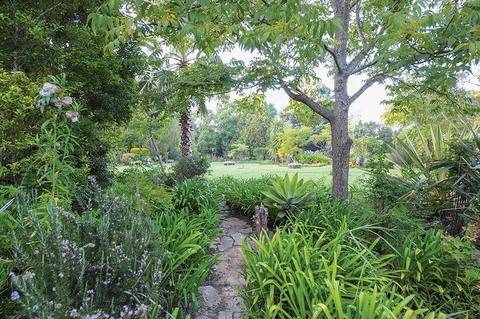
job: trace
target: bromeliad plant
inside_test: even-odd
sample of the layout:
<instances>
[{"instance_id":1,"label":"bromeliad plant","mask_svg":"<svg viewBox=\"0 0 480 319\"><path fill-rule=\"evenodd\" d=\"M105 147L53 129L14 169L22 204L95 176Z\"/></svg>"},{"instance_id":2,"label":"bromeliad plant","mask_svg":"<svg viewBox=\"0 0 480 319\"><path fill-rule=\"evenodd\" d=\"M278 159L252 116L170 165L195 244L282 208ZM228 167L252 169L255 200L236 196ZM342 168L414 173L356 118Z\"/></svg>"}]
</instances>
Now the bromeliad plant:
<instances>
[{"instance_id":1,"label":"bromeliad plant","mask_svg":"<svg viewBox=\"0 0 480 319\"><path fill-rule=\"evenodd\" d=\"M268 190L262 192L266 199L266 204L275 217L280 219L285 217L287 214L309 206L314 201L314 195L313 191L314 185L311 181L304 182L304 180L298 178L298 172L291 179L286 173L284 178L277 176Z\"/></svg>"}]
</instances>

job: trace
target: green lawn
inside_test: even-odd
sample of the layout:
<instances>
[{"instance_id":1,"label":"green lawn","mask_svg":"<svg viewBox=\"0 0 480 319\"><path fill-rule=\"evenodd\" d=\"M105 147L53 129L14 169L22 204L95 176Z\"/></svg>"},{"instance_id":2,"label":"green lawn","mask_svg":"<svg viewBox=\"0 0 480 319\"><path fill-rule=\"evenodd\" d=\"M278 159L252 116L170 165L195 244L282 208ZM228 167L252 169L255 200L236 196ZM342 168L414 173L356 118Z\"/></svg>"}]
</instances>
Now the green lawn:
<instances>
[{"instance_id":1,"label":"green lawn","mask_svg":"<svg viewBox=\"0 0 480 319\"><path fill-rule=\"evenodd\" d=\"M305 179L316 180L322 179L327 182L331 182L331 166L313 167L303 167L299 169L291 169L286 166L273 164L269 162L238 162L233 166L226 166L221 162L211 162L211 177L230 176L238 178L247 178L258 177L262 175L269 174L275 175L276 174L284 175L286 173L293 174L298 172L299 176ZM355 168L350 168L350 182L353 182L366 173L360 169Z\"/></svg>"},{"instance_id":2,"label":"green lawn","mask_svg":"<svg viewBox=\"0 0 480 319\"><path fill-rule=\"evenodd\" d=\"M236 178L248 178L259 177L263 175L283 175L287 173L291 174L298 173L299 177L310 180L322 180L328 183L331 183L331 167L330 165L319 167L303 167L299 169L293 169L289 168L285 165L280 165L274 164L269 161L241 161L232 166L226 166L221 162L212 162L211 165L209 177L212 178L224 176L232 176ZM365 174L363 170L356 168L350 168L350 184L356 181L361 176ZM116 167L117 172L121 172L130 166L121 165ZM158 165L152 165L143 167L149 169L158 167ZM165 164L168 170L171 164Z\"/></svg>"}]
</instances>

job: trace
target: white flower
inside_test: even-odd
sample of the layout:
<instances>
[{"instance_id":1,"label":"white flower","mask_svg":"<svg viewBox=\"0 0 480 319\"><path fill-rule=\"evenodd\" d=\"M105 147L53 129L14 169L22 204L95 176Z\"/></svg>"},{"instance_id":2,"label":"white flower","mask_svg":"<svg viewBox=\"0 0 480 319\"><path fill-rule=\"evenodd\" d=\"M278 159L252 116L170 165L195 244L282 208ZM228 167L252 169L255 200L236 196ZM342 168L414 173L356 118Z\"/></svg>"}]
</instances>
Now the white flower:
<instances>
[{"instance_id":1,"label":"white flower","mask_svg":"<svg viewBox=\"0 0 480 319\"><path fill-rule=\"evenodd\" d=\"M13 291L11 294L11 299L12 301L16 301L20 299L20 295L18 291Z\"/></svg>"},{"instance_id":2,"label":"white flower","mask_svg":"<svg viewBox=\"0 0 480 319\"><path fill-rule=\"evenodd\" d=\"M60 88L56 85L51 83L46 82L48 83L45 83L39 93L41 97L48 97L59 92Z\"/></svg>"},{"instance_id":3,"label":"white flower","mask_svg":"<svg viewBox=\"0 0 480 319\"><path fill-rule=\"evenodd\" d=\"M72 97L68 96L64 97L61 101L62 101L64 105L70 105L74 102L73 101Z\"/></svg>"},{"instance_id":4,"label":"white flower","mask_svg":"<svg viewBox=\"0 0 480 319\"><path fill-rule=\"evenodd\" d=\"M61 271L58 275L58 277L63 278L64 277L64 273L62 272Z\"/></svg>"},{"instance_id":5,"label":"white flower","mask_svg":"<svg viewBox=\"0 0 480 319\"><path fill-rule=\"evenodd\" d=\"M35 273L28 271L22 276L26 281L30 281L35 277Z\"/></svg>"},{"instance_id":6,"label":"white flower","mask_svg":"<svg viewBox=\"0 0 480 319\"><path fill-rule=\"evenodd\" d=\"M68 118L73 122L77 122L78 121L80 116L79 113L73 110L70 110L65 113Z\"/></svg>"}]
</instances>

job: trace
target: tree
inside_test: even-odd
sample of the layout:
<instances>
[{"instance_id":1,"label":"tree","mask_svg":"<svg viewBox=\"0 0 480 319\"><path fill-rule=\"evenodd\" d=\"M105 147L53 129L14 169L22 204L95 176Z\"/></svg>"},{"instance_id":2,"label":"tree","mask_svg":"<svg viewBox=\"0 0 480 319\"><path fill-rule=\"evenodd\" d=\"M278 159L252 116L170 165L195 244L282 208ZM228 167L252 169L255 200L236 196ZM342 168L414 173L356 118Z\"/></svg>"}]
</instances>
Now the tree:
<instances>
[{"instance_id":1,"label":"tree","mask_svg":"<svg viewBox=\"0 0 480 319\"><path fill-rule=\"evenodd\" d=\"M260 147L266 147L268 143L268 133L272 122L276 115L276 109L272 104L268 104L264 94L253 94L234 102L238 106L236 114L238 119L238 125L239 133L238 142L247 145L251 156L254 149Z\"/></svg>"},{"instance_id":2,"label":"tree","mask_svg":"<svg viewBox=\"0 0 480 319\"><path fill-rule=\"evenodd\" d=\"M237 114L237 106L232 103L224 103L219 105L216 112L216 125L219 132L220 147L221 151L221 156L226 157L227 153L231 146L239 137L239 126Z\"/></svg>"},{"instance_id":3,"label":"tree","mask_svg":"<svg viewBox=\"0 0 480 319\"><path fill-rule=\"evenodd\" d=\"M453 85L459 71L468 70L476 52L468 45L478 40L478 33L472 29L479 20L474 1L466 1L461 4L449 1L358 1L334 0L330 2L322 1L274 1L268 2L258 1L255 14L245 13L247 27L243 28L240 40L244 47L261 51L262 57L259 66L267 66L279 86L283 88L290 98L306 105L330 122L332 127L333 195L345 199L348 193L348 162L352 141L348 133L348 115L351 104L374 84L390 78L404 83L408 77L420 79L425 88L438 87L443 88ZM315 69L321 66L328 69L334 77L334 106L330 107L302 91L298 83L307 75L315 76ZM364 84L352 95L346 90L351 77L360 74L366 77Z\"/></svg>"},{"instance_id":4,"label":"tree","mask_svg":"<svg viewBox=\"0 0 480 319\"><path fill-rule=\"evenodd\" d=\"M117 47L117 56L109 56L104 53L104 47L107 43L103 37L93 35L86 23L88 14L103 2L99 0L77 0L67 1L45 0L40 1L26 0L11 0L0 2L0 39L3 44L0 48L0 64L5 71L12 72L12 78L20 76L14 72L23 72L32 82L43 83L49 76L65 74L68 88L72 97L86 108L81 120L74 128L74 134L79 138L80 144L75 151L78 166L89 166L89 173L97 176L100 182L105 181L105 156L107 152L107 144L100 137L104 129L112 124L129 121L130 109L138 97L138 88L135 76L143 67L139 58L141 54L139 47L133 38ZM43 117L38 109L33 106L29 111L29 117L38 119L32 123L23 121L28 119L14 109L10 110L9 118L20 127L28 125L28 135L34 136L38 133ZM17 160L27 157L34 148L30 143L18 156ZM30 97L35 100L38 90Z\"/></svg>"},{"instance_id":5,"label":"tree","mask_svg":"<svg viewBox=\"0 0 480 319\"><path fill-rule=\"evenodd\" d=\"M475 92L467 92L457 89L447 92L438 93L434 92L426 93L418 92L416 86L405 86L396 89L392 94L392 98L387 101L387 109L383 116L384 121L388 124L405 127L410 126L425 126L434 123L445 122L447 118L454 118L459 114L472 118L477 117L480 112L480 100L475 98Z\"/></svg>"},{"instance_id":6,"label":"tree","mask_svg":"<svg viewBox=\"0 0 480 319\"><path fill-rule=\"evenodd\" d=\"M206 101L213 96L228 93L237 82L234 77L241 65L238 61L234 61L228 65L223 63L217 54L207 55L195 46L194 37L178 30L172 31L168 25L175 16L170 16L170 10L165 8L165 12L161 13L156 10L158 3L139 1L110 0L98 9L97 13L89 15L93 31L105 34L108 39L112 40L106 48L113 52L117 46L131 38L140 38L150 52L147 60L150 62L150 69L144 77L145 88L149 91L147 95L154 100L150 105L154 108L153 113L167 111L179 114L181 130L181 156L188 157L192 155L192 109L196 107L199 113L206 113L205 105Z\"/></svg>"},{"instance_id":7,"label":"tree","mask_svg":"<svg viewBox=\"0 0 480 319\"><path fill-rule=\"evenodd\" d=\"M319 133L328 122L324 118L316 116L317 114L313 110L303 103L290 99L288 104L282 111L280 116L284 119L289 122L290 125L295 128L299 128L302 126L312 127L314 133ZM320 101L331 108L333 104L333 100L331 98L331 90L328 88L322 85L322 83L310 78L300 84L302 91L311 96L316 100Z\"/></svg>"},{"instance_id":8,"label":"tree","mask_svg":"<svg viewBox=\"0 0 480 319\"><path fill-rule=\"evenodd\" d=\"M149 91L147 95L154 100L151 105L153 113L163 112L179 114L179 121L181 129L181 156L187 157L192 155L192 112L195 107L198 113L206 114L205 104L207 99L213 96L227 92L234 83L232 75L235 73L236 67L224 64L218 56L206 56L193 48L189 39L177 40L167 48L159 48L158 57L154 57L157 61L150 66L151 70L144 77L144 92Z\"/></svg>"},{"instance_id":9,"label":"tree","mask_svg":"<svg viewBox=\"0 0 480 319\"><path fill-rule=\"evenodd\" d=\"M383 141L387 143L391 143L393 138L393 130L391 127L383 125L379 123L371 121L369 122L364 122L360 121L354 126L352 135L354 139L358 139L366 137L371 137Z\"/></svg>"},{"instance_id":10,"label":"tree","mask_svg":"<svg viewBox=\"0 0 480 319\"><path fill-rule=\"evenodd\" d=\"M299 129L285 128L283 132L279 137L280 143L279 147L276 151L277 155L281 158L289 160L293 159L293 157L302 151L302 147L306 145L309 138L312 134L311 128L304 127Z\"/></svg>"},{"instance_id":11,"label":"tree","mask_svg":"<svg viewBox=\"0 0 480 319\"><path fill-rule=\"evenodd\" d=\"M332 127L333 183L333 196L346 199L348 195L349 154L352 142L348 132L348 115L351 104L374 84L390 79L403 82L413 78L421 81L423 90L441 90L455 84L458 72L470 70L471 61L478 61L479 21L477 0L470 0L459 2L447 0L400 1L394 0L334 0L328 1L284 0L190 1L171 0L158 2L146 1L125 1L141 7L140 13L147 12L165 34L192 34L197 46L210 50L220 45L237 41L245 48L260 53L253 69L256 83L266 86L282 87L290 98L306 105L328 121ZM301 90L299 84L304 77L316 77L319 67L326 68L334 81L333 97L334 101L332 108L323 104ZM347 89L351 76L364 75L365 83L351 95ZM110 23L114 34L125 23L120 19L104 20L104 24Z\"/></svg>"},{"instance_id":12,"label":"tree","mask_svg":"<svg viewBox=\"0 0 480 319\"><path fill-rule=\"evenodd\" d=\"M221 138L221 132L218 131L216 127L216 115L209 112L204 118L204 119L200 125L198 135L196 142L196 150L202 154L210 154L214 156L221 156L222 154L220 136Z\"/></svg>"}]
</instances>

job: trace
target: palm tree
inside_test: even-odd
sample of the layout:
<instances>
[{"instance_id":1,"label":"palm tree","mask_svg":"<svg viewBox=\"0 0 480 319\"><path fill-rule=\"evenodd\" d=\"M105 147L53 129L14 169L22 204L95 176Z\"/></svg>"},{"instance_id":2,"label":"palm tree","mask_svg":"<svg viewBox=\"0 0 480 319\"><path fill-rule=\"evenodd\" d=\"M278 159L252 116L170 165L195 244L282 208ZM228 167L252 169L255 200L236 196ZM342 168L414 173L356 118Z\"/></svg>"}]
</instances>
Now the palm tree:
<instances>
[{"instance_id":1,"label":"palm tree","mask_svg":"<svg viewBox=\"0 0 480 319\"><path fill-rule=\"evenodd\" d=\"M230 90L234 83L232 76L237 68L225 65L218 56L207 56L194 49L187 43L171 48L159 58L157 56L157 63L150 63L150 70L146 74L143 89L153 102L153 114L163 112L179 114L179 121L181 129L181 155L187 157L192 155L192 139L191 135L192 123L192 112L195 108L199 114L206 114L206 100L214 95L225 93Z\"/></svg>"}]
</instances>

